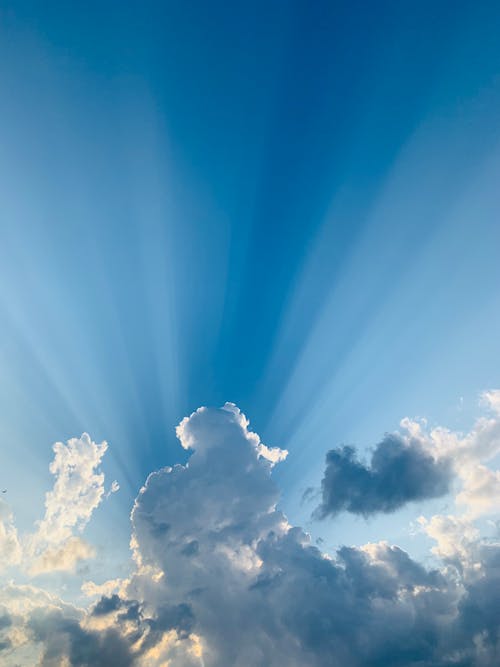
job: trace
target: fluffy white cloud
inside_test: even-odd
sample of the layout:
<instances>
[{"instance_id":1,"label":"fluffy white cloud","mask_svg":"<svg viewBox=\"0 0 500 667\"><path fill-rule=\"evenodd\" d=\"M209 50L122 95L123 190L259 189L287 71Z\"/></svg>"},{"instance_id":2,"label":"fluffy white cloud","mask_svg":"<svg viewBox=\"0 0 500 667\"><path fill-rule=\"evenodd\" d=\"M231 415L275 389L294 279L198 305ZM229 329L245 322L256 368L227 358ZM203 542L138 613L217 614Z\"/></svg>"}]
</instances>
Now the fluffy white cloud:
<instances>
[{"instance_id":1,"label":"fluffy white cloud","mask_svg":"<svg viewBox=\"0 0 500 667\"><path fill-rule=\"evenodd\" d=\"M464 576L473 571L481 570L480 554L482 550L478 548L479 533L473 521L484 515L498 515L500 508L500 471L492 469L486 464L492 461L500 452L500 390L491 390L480 395L480 403L490 413L478 418L470 431L466 433L455 432L441 427L428 430L425 421L417 422L406 419L402 421L402 426L430 452L439 459L447 459L452 463L455 477L457 481L455 500L458 515L435 515L428 520L422 517L419 520L422 530L437 542L432 552L446 561L451 561L462 570Z\"/></svg>"},{"instance_id":2,"label":"fluffy white cloud","mask_svg":"<svg viewBox=\"0 0 500 667\"><path fill-rule=\"evenodd\" d=\"M500 505L500 471L491 469L481 464L474 464L462 467L460 474L463 483L461 491L457 495L456 500L459 505L464 505L467 509L467 515L471 518L475 518L485 514L494 513L498 512Z\"/></svg>"},{"instance_id":3,"label":"fluffy white cloud","mask_svg":"<svg viewBox=\"0 0 500 667\"><path fill-rule=\"evenodd\" d=\"M72 438L66 443L56 442L53 447L54 458L50 465L50 471L55 477L53 488L45 495L45 513L32 533L19 536L15 527L12 514L6 503L0 499L0 570L16 566L34 576L40 574L58 571L72 571L78 562L94 557L95 552L91 545L87 544L80 536L95 510L105 497L104 474L99 468L107 448L107 442L97 444L92 441L88 434L84 433L80 438ZM116 481L112 483L109 493L115 493L120 487Z\"/></svg>"},{"instance_id":4,"label":"fluffy white cloud","mask_svg":"<svg viewBox=\"0 0 500 667\"><path fill-rule=\"evenodd\" d=\"M421 518L421 525L436 542L435 555L443 560L442 568L428 570L399 548L383 542L357 547L344 547L331 557L312 545L304 530L291 526L277 506L279 494L271 475L273 467L285 454L280 450L266 448L248 427L248 421L232 403L220 409L201 408L182 421L177 430L182 446L193 452L187 464L168 467L151 474L136 500L132 513L133 566L129 577L99 584L85 582L84 593L99 600L84 610L71 607L34 589L22 592L13 585L0 596L0 652L12 659L29 645L40 666L135 665L139 667L283 667L342 667L493 666L499 664L500 655L497 593L500 582L500 545L482 539L470 516ZM476 427L481 458L488 449L484 427L494 439L497 426L483 423ZM449 440L470 451L464 458L477 464L469 444L462 444L463 436L449 433L444 450L449 458ZM85 523L88 513L74 510L71 527ZM65 536L51 543L65 546L72 537ZM422 447L432 444L432 437L422 434ZM95 464L85 479L96 480Z\"/></svg>"},{"instance_id":5,"label":"fluffy white cloud","mask_svg":"<svg viewBox=\"0 0 500 667\"><path fill-rule=\"evenodd\" d=\"M407 418L400 422L404 428L410 432L413 437L417 438L432 455L439 458L451 457L456 471L459 475L463 469L467 469L469 465L489 461L500 453L500 390L492 390L481 394L481 402L490 414L479 417L471 430L467 433L454 432L446 428L439 427L428 430L425 421L416 422Z\"/></svg>"},{"instance_id":6,"label":"fluffy white cloud","mask_svg":"<svg viewBox=\"0 0 500 667\"><path fill-rule=\"evenodd\" d=\"M54 458L50 465L50 472L56 477L53 487L45 496L45 515L38 523L34 533L25 537L23 541L25 556L25 566L32 575L56 571L72 571L79 561L90 558L94 555L94 549L75 533L82 532L104 496L104 474L98 469L108 446L106 442L98 444L92 441L88 434L84 433L80 438L73 438L64 443L58 442L53 445Z\"/></svg>"},{"instance_id":7,"label":"fluffy white cloud","mask_svg":"<svg viewBox=\"0 0 500 667\"><path fill-rule=\"evenodd\" d=\"M452 562L459 567L469 569L474 567L475 562L475 546L478 542L480 534L477 528L469 521L463 518L450 515L434 515L429 520L424 517L419 517L418 521L424 530L437 544L430 550L442 560Z\"/></svg>"},{"instance_id":8,"label":"fluffy white cloud","mask_svg":"<svg viewBox=\"0 0 500 667\"><path fill-rule=\"evenodd\" d=\"M45 517L39 522L37 531L33 541L55 545L61 544L71 537L75 528L80 531L85 527L95 509L100 503L104 494L104 474L98 470L108 446L106 442L97 444L92 441L86 432L79 438L72 438L65 444L61 442L54 443L53 450L55 455L49 470L55 477L54 487L45 496Z\"/></svg>"}]
</instances>

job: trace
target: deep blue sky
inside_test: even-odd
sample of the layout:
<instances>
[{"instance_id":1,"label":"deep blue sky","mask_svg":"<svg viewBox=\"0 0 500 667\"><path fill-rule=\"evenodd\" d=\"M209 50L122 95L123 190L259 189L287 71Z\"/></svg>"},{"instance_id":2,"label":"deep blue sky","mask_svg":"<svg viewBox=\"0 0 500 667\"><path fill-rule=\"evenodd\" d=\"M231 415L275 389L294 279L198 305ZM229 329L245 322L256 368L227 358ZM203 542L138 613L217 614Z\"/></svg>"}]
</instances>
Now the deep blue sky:
<instances>
[{"instance_id":1,"label":"deep blue sky","mask_svg":"<svg viewBox=\"0 0 500 667\"><path fill-rule=\"evenodd\" d=\"M407 414L422 414L458 426L480 390L499 384L499 288L500 59L498 3L479 2L215 2L59 3L1 2L0 49L0 429L2 465L21 519L29 520L46 487L51 443L86 431L111 443L108 465L122 484L121 503L125 509L150 470L185 459L172 430L182 417L200 406L237 402L267 443L291 449L280 474L289 511L298 513L302 489L317 478L326 450L344 441L369 446Z\"/></svg>"}]
</instances>

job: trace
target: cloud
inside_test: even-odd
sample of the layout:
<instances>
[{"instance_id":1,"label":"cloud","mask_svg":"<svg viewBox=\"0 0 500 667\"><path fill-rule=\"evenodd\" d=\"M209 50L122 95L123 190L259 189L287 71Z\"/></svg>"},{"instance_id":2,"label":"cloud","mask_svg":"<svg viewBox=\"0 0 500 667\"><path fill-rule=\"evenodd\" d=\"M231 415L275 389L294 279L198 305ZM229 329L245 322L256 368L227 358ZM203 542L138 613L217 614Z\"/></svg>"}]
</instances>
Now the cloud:
<instances>
[{"instance_id":1,"label":"cloud","mask_svg":"<svg viewBox=\"0 0 500 667\"><path fill-rule=\"evenodd\" d=\"M82 593L87 597L91 598L95 597L108 596L120 592L123 586L123 580L119 579L112 579L114 580L109 580L99 585L92 581L86 581L82 584L81 589Z\"/></svg>"},{"instance_id":2,"label":"cloud","mask_svg":"<svg viewBox=\"0 0 500 667\"><path fill-rule=\"evenodd\" d=\"M61 546L50 547L46 547L34 561L29 566L29 570L30 574L35 575L60 571L73 571L78 562L95 557L95 552L94 548L78 536L68 537Z\"/></svg>"},{"instance_id":3,"label":"cloud","mask_svg":"<svg viewBox=\"0 0 500 667\"><path fill-rule=\"evenodd\" d=\"M106 442L97 444L92 441L88 434L84 433L80 438L72 438L66 443L58 442L54 444L53 449L55 455L49 469L55 478L54 486L45 496L45 515L38 525L38 529L34 537L35 546L41 543L60 545L72 536L74 528L81 532L104 496L104 474L98 469L108 446Z\"/></svg>"},{"instance_id":4,"label":"cloud","mask_svg":"<svg viewBox=\"0 0 500 667\"><path fill-rule=\"evenodd\" d=\"M500 473L484 465L500 453L500 390L490 390L481 394L480 401L491 415L478 418L470 432L464 434L440 427L428 430L425 420L416 421L406 418L401 421L402 433L389 434L374 448L369 465L359 461L355 448L347 446L330 450L327 454L325 470L321 485L321 502L314 514L315 518L324 518L344 511L365 516L393 512L410 502L440 497L450 492L452 480L461 481L461 489L456 498L457 503L466 507L468 518L474 518L498 510L500 499Z\"/></svg>"},{"instance_id":5,"label":"cloud","mask_svg":"<svg viewBox=\"0 0 500 667\"><path fill-rule=\"evenodd\" d=\"M424 532L437 543L430 550L442 560L453 564L462 571L465 569L472 570L477 562L476 546L479 542L480 531L469 521L461 517L450 515L434 515L429 520L424 517L419 517L418 522Z\"/></svg>"},{"instance_id":6,"label":"cloud","mask_svg":"<svg viewBox=\"0 0 500 667\"><path fill-rule=\"evenodd\" d=\"M19 542L18 534L14 524L13 515L7 504L0 498L0 573L4 570L20 562L22 555L21 546Z\"/></svg>"},{"instance_id":7,"label":"cloud","mask_svg":"<svg viewBox=\"0 0 500 667\"><path fill-rule=\"evenodd\" d=\"M397 546L382 542L342 548L330 556L316 547L301 528L292 526L278 507L279 493L271 474L284 453L263 446L257 434L250 431L248 421L232 403L220 409L201 408L180 423L177 432L183 446L192 453L187 464L164 468L151 474L136 499L131 516L133 562L129 577L99 584L84 583L86 594L101 597L82 610L32 587L9 584L0 595L0 607L8 617L0 637L7 647L3 652L21 664L92 666L115 664L143 667L274 667L358 667L363 664L372 667L494 667L500 659L497 593L500 580L500 544L482 538L471 517L421 518L420 525L436 542L434 567L425 567ZM383 464L373 459L369 470L388 470L391 457L382 449ZM427 461L429 440L421 436L417 459ZM33 659L22 661L15 656L29 649ZM411 440L399 444L398 457ZM413 451L408 467L415 462Z\"/></svg>"},{"instance_id":8,"label":"cloud","mask_svg":"<svg viewBox=\"0 0 500 667\"><path fill-rule=\"evenodd\" d=\"M40 662L41 667L59 667L65 663L75 667L109 667L116 664L122 667L128 667L133 664L134 659L127 641L120 632L112 628L108 628L102 632L88 631L75 619L68 619L60 610L50 610L38 609L31 616L27 624L27 628L30 639L37 644L43 646Z\"/></svg>"},{"instance_id":9,"label":"cloud","mask_svg":"<svg viewBox=\"0 0 500 667\"><path fill-rule=\"evenodd\" d=\"M178 432L184 445L194 452L187 466L169 467L151 475L137 499L132 513L134 550L138 569L127 587L128 596L147 601L151 610L165 602L189 605L192 615L192 631L200 640L205 667L250 667L254 665L378 665L434 665L471 664L479 655L479 642L484 655L495 655L497 638L486 625L471 633L463 623L462 610L476 579L461 580L459 571L427 570L402 550L384 543L340 549L333 559L310 544L309 538L300 528L292 527L277 508L278 494L271 477L271 462L259 456L258 438L247 430L248 423L233 406L219 410L200 409L182 422ZM386 440L373 457L371 469L377 471L387 483L395 473L404 474L411 490L392 492L387 503L428 495L447 488L452 477L449 464L436 462L421 444ZM177 644L176 666L186 664ZM479 611L486 602L478 594L474 603ZM422 480L419 466L423 464L428 480ZM477 568L476 577L491 576ZM380 506L379 495L373 499Z\"/></svg>"},{"instance_id":10,"label":"cloud","mask_svg":"<svg viewBox=\"0 0 500 667\"><path fill-rule=\"evenodd\" d=\"M466 507L468 516L475 517L490 513L491 511L496 512L500 506L500 471L494 471L483 465L478 464L463 467L460 474L463 484L461 492L457 495L456 502Z\"/></svg>"},{"instance_id":11,"label":"cloud","mask_svg":"<svg viewBox=\"0 0 500 667\"><path fill-rule=\"evenodd\" d=\"M455 432L441 426L428 430L425 421L417 421L406 418L402 420L401 425L410 434L421 442L423 447L438 458L452 457L455 471L459 474L470 466L480 461L486 462L491 460L500 453L500 390L491 390L480 395L480 404L485 407L489 414L480 416L475 422L471 430L467 433Z\"/></svg>"},{"instance_id":12,"label":"cloud","mask_svg":"<svg viewBox=\"0 0 500 667\"><path fill-rule=\"evenodd\" d=\"M435 459L416 438L405 438L399 434L389 434L376 447L372 454L370 464L366 465L357 458L355 448L347 446L331 450L327 453L325 473L321 485L322 501L314 514L318 518L333 516L342 511L368 516L372 514L393 512L409 502L442 496L448 492L452 476L451 466L447 459Z\"/></svg>"},{"instance_id":13,"label":"cloud","mask_svg":"<svg viewBox=\"0 0 500 667\"><path fill-rule=\"evenodd\" d=\"M481 393L481 400L483 404L498 415L500 415L500 390L488 390Z\"/></svg>"},{"instance_id":14,"label":"cloud","mask_svg":"<svg viewBox=\"0 0 500 667\"><path fill-rule=\"evenodd\" d=\"M478 418L468 433L454 432L439 426L428 431L425 424L406 419L401 422L402 427L421 443L424 448L439 460L451 460L454 476L461 486L455 499L458 506L465 509L465 516L469 521L485 515L498 513L500 498L500 474L498 470L492 470L487 464L500 454L500 390L491 390L480 395L480 403L489 413Z\"/></svg>"},{"instance_id":15,"label":"cloud","mask_svg":"<svg viewBox=\"0 0 500 667\"><path fill-rule=\"evenodd\" d=\"M105 477L99 466L107 449L106 441L99 444L92 441L88 434L84 433L80 438L72 438L66 443L58 442L53 445L54 458L49 468L54 478L53 488L45 495L45 513L33 532L19 536L16 528L11 510L4 501L0 498L0 571L16 567L33 576L60 571L72 572L80 561L94 558L95 549L80 537L93 513L105 497L119 490L118 482L114 481L106 495L104 484Z\"/></svg>"}]
</instances>

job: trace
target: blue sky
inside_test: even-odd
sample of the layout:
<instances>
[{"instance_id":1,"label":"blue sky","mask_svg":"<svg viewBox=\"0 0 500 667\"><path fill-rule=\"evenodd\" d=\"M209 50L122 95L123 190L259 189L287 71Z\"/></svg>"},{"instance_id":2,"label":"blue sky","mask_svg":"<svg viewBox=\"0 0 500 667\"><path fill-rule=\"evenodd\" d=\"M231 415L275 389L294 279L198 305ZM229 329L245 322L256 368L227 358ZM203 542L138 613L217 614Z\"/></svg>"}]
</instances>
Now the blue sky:
<instances>
[{"instance_id":1,"label":"blue sky","mask_svg":"<svg viewBox=\"0 0 500 667\"><path fill-rule=\"evenodd\" d=\"M500 7L494 2L253 2L32 3L5 1L0 7L0 485L6 488L19 525L27 528L37 517L50 481L51 444L88 432L96 442L109 441L104 470L121 488L98 513L95 530L100 541L114 524L120 548L128 543L130 505L150 471L188 460L175 435L175 424L201 405L238 404L267 445L288 449L289 457L273 474L282 492L280 505L289 516L333 547L383 538L409 545L410 512L370 519L339 517L337 524L310 521L311 506L301 500L306 487L320 485L326 451L345 443L367 451L407 415L467 431L476 415L478 394L499 385L500 177L500 49L498 38ZM448 500L425 500L436 512Z\"/></svg>"},{"instance_id":2,"label":"blue sky","mask_svg":"<svg viewBox=\"0 0 500 667\"><path fill-rule=\"evenodd\" d=\"M131 3L118 12L112 7L5 3L2 13L2 265L3 439L39 458L43 470L47 444L85 430L113 443L115 460L135 491L148 471L180 456L171 426L199 404L218 405L229 399L242 406L267 440L304 450L312 463L338 441L371 442L409 413L445 418L462 396L472 399L498 377L498 205L495 191L498 171L498 69L500 62L493 5L422 3L405 7L383 2L370 10L352 5L275 3L227 8L226 3L199 4L190 12L180 3ZM315 417L334 430L329 439L291 435L298 421Z\"/></svg>"}]
</instances>

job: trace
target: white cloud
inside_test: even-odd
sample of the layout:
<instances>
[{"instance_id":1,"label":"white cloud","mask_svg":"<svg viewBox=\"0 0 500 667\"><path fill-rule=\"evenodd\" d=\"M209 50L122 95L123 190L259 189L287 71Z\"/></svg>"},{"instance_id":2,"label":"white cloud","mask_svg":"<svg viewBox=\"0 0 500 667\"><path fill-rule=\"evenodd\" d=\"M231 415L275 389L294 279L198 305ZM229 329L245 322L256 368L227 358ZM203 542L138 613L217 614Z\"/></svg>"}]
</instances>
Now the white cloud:
<instances>
[{"instance_id":1,"label":"white cloud","mask_svg":"<svg viewBox=\"0 0 500 667\"><path fill-rule=\"evenodd\" d=\"M75 618L80 618L83 611L70 604L65 603L57 596L39 587L27 584L17 584L10 581L5 583L0 589L0 603L4 608L8 608L9 612L15 616L24 617L31 613L33 610L41 608L52 610L60 610L70 617Z\"/></svg>"},{"instance_id":2,"label":"white cloud","mask_svg":"<svg viewBox=\"0 0 500 667\"><path fill-rule=\"evenodd\" d=\"M434 515L429 520L424 517L419 517L418 521L426 534L436 541L436 546L432 547L432 552L445 561L451 561L469 569L474 566L474 547L478 542L480 535L479 530L473 525L471 521L451 515L446 516L442 515Z\"/></svg>"},{"instance_id":3,"label":"white cloud","mask_svg":"<svg viewBox=\"0 0 500 667\"><path fill-rule=\"evenodd\" d=\"M59 442L54 444L53 449L55 456L50 466L50 471L55 477L54 487L46 494L45 505L45 515L38 525L38 529L34 537L35 548L40 544L59 545L72 536L74 529L82 531L104 496L104 474L98 470L108 446L106 442L95 444L85 432L80 438L72 438L66 444Z\"/></svg>"},{"instance_id":4,"label":"white cloud","mask_svg":"<svg viewBox=\"0 0 500 667\"><path fill-rule=\"evenodd\" d=\"M55 479L53 487L45 496L45 513L33 532L19 536L15 527L11 511L3 500L0 500L0 548L2 556L0 563L0 570L16 566L33 576L58 571L72 571L80 561L94 557L96 551L80 537L94 511L105 497L104 474L99 468L107 448L106 441L96 445L85 432L80 438L72 438L66 444L59 442L53 445L54 458L50 465L50 470ZM120 488L116 480L111 486L109 493L114 493Z\"/></svg>"},{"instance_id":5,"label":"white cloud","mask_svg":"<svg viewBox=\"0 0 500 667\"><path fill-rule=\"evenodd\" d=\"M107 597L118 593L123 594L124 590L123 588L125 581L121 579L114 579L105 581L101 584L97 584L92 581L86 581L81 585L81 590L84 595L89 598L101 597L105 596Z\"/></svg>"},{"instance_id":6,"label":"white cloud","mask_svg":"<svg viewBox=\"0 0 500 667\"><path fill-rule=\"evenodd\" d=\"M481 393L481 399L484 404L495 413L500 416L500 390L489 390Z\"/></svg>"},{"instance_id":7,"label":"white cloud","mask_svg":"<svg viewBox=\"0 0 500 667\"><path fill-rule=\"evenodd\" d=\"M444 560L452 562L462 570L464 577L481 570L481 550L479 546L479 532L474 521L483 516L498 515L500 508L500 471L492 469L486 465L494 459L500 451L500 391L493 390L481 393L480 404L489 411L491 415L479 417L470 431L466 433L455 432L441 427L428 430L426 422L416 422L406 419L401 424L414 438L418 438L429 451L439 458L446 457L452 462L457 483L455 497L457 515L436 515L428 519L420 517L419 521L423 531L436 541L436 546L432 548L432 552Z\"/></svg>"},{"instance_id":8,"label":"white cloud","mask_svg":"<svg viewBox=\"0 0 500 667\"><path fill-rule=\"evenodd\" d=\"M95 555L94 549L75 533L82 533L94 511L103 500L105 492L104 484L105 478L104 474L99 468L108 446L106 442L98 444L92 441L89 434L85 433L79 438L73 438L64 443L58 442L53 445L54 457L49 469L55 478L53 487L45 496L45 516L38 522L36 531L24 540L27 564L25 565L32 575L56 571L72 571L79 561L91 558ZM110 491L118 490L114 481Z\"/></svg>"},{"instance_id":9,"label":"white cloud","mask_svg":"<svg viewBox=\"0 0 500 667\"><path fill-rule=\"evenodd\" d=\"M11 511L7 504L0 498L0 572L20 562L22 553L16 528L13 521L13 516Z\"/></svg>"},{"instance_id":10,"label":"white cloud","mask_svg":"<svg viewBox=\"0 0 500 667\"><path fill-rule=\"evenodd\" d=\"M401 425L434 456L439 460L449 459L452 463L456 477L461 484L456 497L457 504L464 507L468 518L472 519L486 514L498 512L500 505L500 472L489 468L485 465L493 460L500 452L500 391L492 390L481 394L480 402L491 414L477 419L472 429L467 433L454 432L441 426L427 431L426 423L404 419Z\"/></svg>"},{"instance_id":11,"label":"white cloud","mask_svg":"<svg viewBox=\"0 0 500 667\"><path fill-rule=\"evenodd\" d=\"M470 518L474 518L491 513L498 513L500 506L500 471L496 470L492 470L485 466L480 464L472 465L462 468L461 475L463 486L456 498L457 504L467 507L467 514Z\"/></svg>"}]
</instances>

